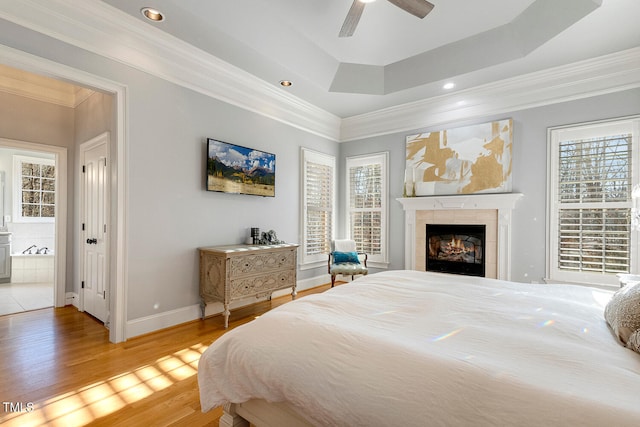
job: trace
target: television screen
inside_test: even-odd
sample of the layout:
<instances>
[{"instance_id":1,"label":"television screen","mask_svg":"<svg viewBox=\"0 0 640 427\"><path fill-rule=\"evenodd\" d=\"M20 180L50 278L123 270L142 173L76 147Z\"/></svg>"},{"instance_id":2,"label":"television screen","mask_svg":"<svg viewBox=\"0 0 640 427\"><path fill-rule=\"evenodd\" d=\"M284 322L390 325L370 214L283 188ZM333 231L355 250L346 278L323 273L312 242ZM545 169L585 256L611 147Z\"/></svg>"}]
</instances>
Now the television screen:
<instances>
[{"instance_id":1,"label":"television screen","mask_svg":"<svg viewBox=\"0 0 640 427\"><path fill-rule=\"evenodd\" d=\"M209 138L207 138L207 176L206 187L208 191L275 197L275 155L273 154Z\"/></svg>"}]
</instances>

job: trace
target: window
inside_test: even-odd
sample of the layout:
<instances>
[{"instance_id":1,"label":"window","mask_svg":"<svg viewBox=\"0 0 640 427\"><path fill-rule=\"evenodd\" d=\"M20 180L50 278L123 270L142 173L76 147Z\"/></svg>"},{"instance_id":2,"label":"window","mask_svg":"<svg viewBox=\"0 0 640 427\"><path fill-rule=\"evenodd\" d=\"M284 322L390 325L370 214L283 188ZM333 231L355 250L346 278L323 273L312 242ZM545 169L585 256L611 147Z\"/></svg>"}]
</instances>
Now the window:
<instances>
[{"instance_id":1,"label":"window","mask_svg":"<svg viewBox=\"0 0 640 427\"><path fill-rule=\"evenodd\" d=\"M637 239L637 232L631 229L632 188L638 183L638 130L640 119L601 122L550 130L549 239L549 278L555 281L617 285L616 274L636 271L636 253L634 243Z\"/></svg>"},{"instance_id":2,"label":"window","mask_svg":"<svg viewBox=\"0 0 640 427\"><path fill-rule=\"evenodd\" d=\"M336 162L334 157L302 148L302 155L302 220L302 234L303 238L301 264L311 267L315 267L326 263L334 233L335 213L335 180Z\"/></svg>"},{"instance_id":3,"label":"window","mask_svg":"<svg viewBox=\"0 0 640 427\"><path fill-rule=\"evenodd\" d=\"M55 217L55 160L22 156L14 156L14 189L14 222L53 222Z\"/></svg>"},{"instance_id":4,"label":"window","mask_svg":"<svg viewBox=\"0 0 640 427\"><path fill-rule=\"evenodd\" d=\"M357 251L368 253L368 265L373 266L384 267L388 266L387 249L387 213L388 173L387 166L388 152L366 156L350 157L346 158L346 177L347 183L346 196L347 222L348 237L356 241Z\"/></svg>"}]
</instances>

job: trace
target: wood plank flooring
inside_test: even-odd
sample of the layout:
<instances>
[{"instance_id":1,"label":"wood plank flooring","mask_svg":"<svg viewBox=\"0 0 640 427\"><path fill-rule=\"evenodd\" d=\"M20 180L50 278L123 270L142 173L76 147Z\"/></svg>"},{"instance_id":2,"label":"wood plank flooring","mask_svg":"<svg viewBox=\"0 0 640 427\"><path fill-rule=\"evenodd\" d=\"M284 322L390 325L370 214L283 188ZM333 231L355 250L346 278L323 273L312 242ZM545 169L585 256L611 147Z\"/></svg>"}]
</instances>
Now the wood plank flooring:
<instances>
[{"instance_id":1,"label":"wood plank flooring","mask_svg":"<svg viewBox=\"0 0 640 427\"><path fill-rule=\"evenodd\" d=\"M222 316L217 316L188 323L116 344L109 343L107 329L95 319L73 307L57 308L0 316L0 425L5 426L137 426L217 426L222 412L221 407L207 413L201 413L198 391L196 370L200 355L216 339L225 333ZM268 310L291 300L290 296L285 296L232 311L229 330L248 322ZM330 284L300 292L298 297L327 290Z\"/></svg>"}]
</instances>

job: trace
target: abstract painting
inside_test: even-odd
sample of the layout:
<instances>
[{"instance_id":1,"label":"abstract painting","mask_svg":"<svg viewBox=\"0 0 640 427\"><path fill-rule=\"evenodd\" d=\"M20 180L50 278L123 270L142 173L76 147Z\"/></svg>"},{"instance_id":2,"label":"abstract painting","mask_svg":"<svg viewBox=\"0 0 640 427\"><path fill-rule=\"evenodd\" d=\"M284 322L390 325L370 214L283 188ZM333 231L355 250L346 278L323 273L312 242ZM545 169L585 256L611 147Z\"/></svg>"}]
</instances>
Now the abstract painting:
<instances>
[{"instance_id":1,"label":"abstract painting","mask_svg":"<svg viewBox=\"0 0 640 427\"><path fill-rule=\"evenodd\" d=\"M406 141L406 159L405 184L406 194L416 196L511 192L513 134L513 122L511 118L481 124L407 136Z\"/></svg>"}]
</instances>

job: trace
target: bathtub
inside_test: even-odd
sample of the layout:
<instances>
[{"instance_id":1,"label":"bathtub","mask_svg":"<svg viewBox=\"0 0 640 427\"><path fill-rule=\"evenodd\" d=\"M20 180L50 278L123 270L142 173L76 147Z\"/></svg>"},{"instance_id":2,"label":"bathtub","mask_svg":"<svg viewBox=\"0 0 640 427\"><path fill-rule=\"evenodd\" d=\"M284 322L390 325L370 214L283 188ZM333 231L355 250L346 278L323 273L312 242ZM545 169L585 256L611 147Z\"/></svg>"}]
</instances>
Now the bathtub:
<instances>
[{"instance_id":1,"label":"bathtub","mask_svg":"<svg viewBox=\"0 0 640 427\"><path fill-rule=\"evenodd\" d=\"M47 254L25 254L19 253L11 255L11 283L53 283L54 279L54 254L50 252Z\"/></svg>"}]
</instances>

